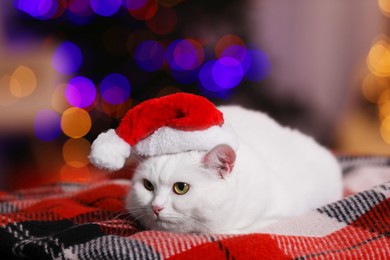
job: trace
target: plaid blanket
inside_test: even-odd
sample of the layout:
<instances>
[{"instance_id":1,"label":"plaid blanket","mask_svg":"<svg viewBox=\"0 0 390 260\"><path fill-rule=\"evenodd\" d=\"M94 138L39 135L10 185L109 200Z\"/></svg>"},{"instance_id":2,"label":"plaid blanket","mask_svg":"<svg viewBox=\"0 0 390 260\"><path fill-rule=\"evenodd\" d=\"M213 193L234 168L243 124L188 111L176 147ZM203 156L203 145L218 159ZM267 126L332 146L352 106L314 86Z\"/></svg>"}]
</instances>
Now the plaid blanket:
<instances>
[{"instance_id":1,"label":"plaid blanket","mask_svg":"<svg viewBox=\"0 0 390 260\"><path fill-rule=\"evenodd\" d=\"M382 180L390 177L389 159L382 157L340 157L346 177L350 177L348 195L342 200L325 206L303 215L286 219L266 228L262 233L241 235L195 234L185 234L151 231L142 231L123 209L124 197L130 189L130 182L123 180L107 180L88 185L68 184L60 184L7 193L0 193L0 259L6 259L179 259L307 259L317 258L328 259L390 259L390 181L364 190L356 191L356 187L364 188L351 181L353 175L362 176L361 172L366 170L365 176L369 175L374 178L379 171Z\"/></svg>"}]
</instances>

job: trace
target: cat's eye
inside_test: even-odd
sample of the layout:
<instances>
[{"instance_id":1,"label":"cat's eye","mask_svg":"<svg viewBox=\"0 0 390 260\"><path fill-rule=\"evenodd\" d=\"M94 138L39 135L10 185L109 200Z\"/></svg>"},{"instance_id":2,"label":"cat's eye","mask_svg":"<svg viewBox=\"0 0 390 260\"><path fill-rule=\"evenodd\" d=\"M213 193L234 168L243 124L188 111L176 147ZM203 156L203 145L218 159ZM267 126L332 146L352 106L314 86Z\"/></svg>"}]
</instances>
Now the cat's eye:
<instances>
[{"instance_id":1,"label":"cat's eye","mask_svg":"<svg viewBox=\"0 0 390 260\"><path fill-rule=\"evenodd\" d=\"M176 194L180 195L184 195L183 194L187 193L190 187L190 185L186 183L182 182L176 182L173 186L173 190Z\"/></svg>"},{"instance_id":2,"label":"cat's eye","mask_svg":"<svg viewBox=\"0 0 390 260\"><path fill-rule=\"evenodd\" d=\"M154 186L153 185L149 180L145 179L143 179L143 184L145 188L146 189L150 191L153 191L154 190Z\"/></svg>"}]
</instances>

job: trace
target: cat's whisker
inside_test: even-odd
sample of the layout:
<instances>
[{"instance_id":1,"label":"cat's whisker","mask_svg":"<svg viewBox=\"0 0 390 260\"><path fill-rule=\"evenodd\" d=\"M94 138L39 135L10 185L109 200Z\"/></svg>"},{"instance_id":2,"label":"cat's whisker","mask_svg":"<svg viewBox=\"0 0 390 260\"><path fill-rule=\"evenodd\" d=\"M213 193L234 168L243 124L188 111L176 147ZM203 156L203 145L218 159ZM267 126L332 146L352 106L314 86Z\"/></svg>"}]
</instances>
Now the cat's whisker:
<instances>
[{"instance_id":1,"label":"cat's whisker","mask_svg":"<svg viewBox=\"0 0 390 260\"><path fill-rule=\"evenodd\" d=\"M179 224L182 223L186 223L184 224L192 226L192 230L196 230L198 232L208 233L210 231L206 224L205 224L203 219L199 219L195 217L188 216L169 213L167 213L163 216L167 218L171 221L173 221Z\"/></svg>"},{"instance_id":2,"label":"cat's whisker","mask_svg":"<svg viewBox=\"0 0 390 260\"><path fill-rule=\"evenodd\" d=\"M207 227L203 221L199 221L199 220L193 217L188 217L187 220L190 220L194 226L194 230L196 230L203 233L207 233L209 232L209 228Z\"/></svg>"},{"instance_id":3,"label":"cat's whisker","mask_svg":"<svg viewBox=\"0 0 390 260\"><path fill-rule=\"evenodd\" d=\"M120 228L122 228L122 233L121 231L120 235L124 235L125 229L126 231L126 226L133 226L134 223L136 225L134 226L139 226L138 223L136 223L138 220L145 217L145 214L139 214L138 216L134 216L137 214L130 214L130 212L124 212L126 213L122 215L122 217L125 216L122 220L119 225ZM143 211L138 211L138 213L141 213Z\"/></svg>"}]
</instances>

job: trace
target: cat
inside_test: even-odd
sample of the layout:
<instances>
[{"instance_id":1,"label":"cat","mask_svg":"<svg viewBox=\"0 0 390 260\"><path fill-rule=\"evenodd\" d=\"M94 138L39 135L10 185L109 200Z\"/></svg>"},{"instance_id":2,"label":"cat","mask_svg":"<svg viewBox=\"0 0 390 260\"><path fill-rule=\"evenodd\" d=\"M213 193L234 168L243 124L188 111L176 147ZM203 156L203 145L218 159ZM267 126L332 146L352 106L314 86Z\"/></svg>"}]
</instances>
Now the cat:
<instances>
[{"instance_id":1,"label":"cat","mask_svg":"<svg viewBox=\"0 0 390 260\"><path fill-rule=\"evenodd\" d=\"M233 128L239 141L239 147L236 152L227 144L218 145L209 151L194 151L144 158L136 167L132 181L132 187L126 199L126 207L129 213L147 229L177 232L235 234L259 232L267 226L286 217L298 215L342 198L342 179L340 166L332 153L315 142L313 138L305 135L298 131L280 125L264 113L250 110L237 106L217 107L223 113L225 122Z\"/></svg>"}]
</instances>

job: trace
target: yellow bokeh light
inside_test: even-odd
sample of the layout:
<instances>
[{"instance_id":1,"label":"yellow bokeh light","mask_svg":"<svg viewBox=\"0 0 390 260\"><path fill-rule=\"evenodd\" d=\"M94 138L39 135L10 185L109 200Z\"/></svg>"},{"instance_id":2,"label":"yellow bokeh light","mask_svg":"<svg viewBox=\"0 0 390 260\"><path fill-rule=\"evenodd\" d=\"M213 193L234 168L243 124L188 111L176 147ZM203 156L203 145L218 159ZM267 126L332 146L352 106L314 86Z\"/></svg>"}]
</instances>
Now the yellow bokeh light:
<instances>
[{"instance_id":1,"label":"yellow bokeh light","mask_svg":"<svg viewBox=\"0 0 390 260\"><path fill-rule=\"evenodd\" d=\"M35 74L31 69L25 66L19 66L13 73L10 80L10 93L16 97L25 97L30 95L35 91L37 84L37 82Z\"/></svg>"},{"instance_id":2,"label":"yellow bokeh light","mask_svg":"<svg viewBox=\"0 0 390 260\"><path fill-rule=\"evenodd\" d=\"M54 90L51 98L51 102L52 108L56 111L60 113L64 112L68 107L69 109L69 105L66 99L65 94L65 90L67 86L66 82L61 84L57 85L57 86Z\"/></svg>"},{"instance_id":3,"label":"yellow bokeh light","mask_svg":"<svg viewBox=\"0 0 390 260\"><path fill-rule=\"evenodd\" d=\"M390 99L389 101L382 103L379 107L379 111L380 119L382 120L388 116L390 116Z\"/></svg>"},{"instance_id":4,"label":"yellow bokeh light","mask_svg":"<svg viewBox=\"0 0 390 260\"><path fill-rule=\"evenodd\" d=\"M83 138L80 138L76 139L68 139L63 146L63 157L65 162L69 165L75 168L80 168L85 166L89 164L89 161L88 156L90 152L91 146L90 142Z\"/></svg>"},{"instance_id":5,"label":"yellow bokeh light","mask_svg":"<svg viewBox=\"0 0 390 260\"><path fill-rule=\"evenodd\" d=\"M377 102L380 105L385 103L389 101L390 101L390 89L387 89L383 91L380 96Z\"/></svg>"},{"instance_id":6,"label":"yellow bokeh light","mask_svg":"<svg viewBox=\"0 0 390 260\"><path fill-rule=\"evenodd\" d=\"M381 135L383 139L386 143L390 144L390 116L388 116L381 122L381 126L380 129Z\"/></svg>"},{"instance_id":7,"label":"yellow bokeh light","mask_svg":"<svg viewBox=\"0 0 390 260\"><path fill-rule=\"evenodd\" d=\"M18 99L19 98L17 98L11 94L10 89L10 84L11 76L6 74L1 77L0 78L0 106L9 106L15 103Z\"/></svg>"},{"instance_id":8,"label":"yellow bokeh light","mask_svg":"<svg viewBox=\"0 0 390 260\"><path fill-rule=\"evenodd\" d=\"M384 91L389 89L390 87L390 83L388 79L386 78L376 77L376 76L372 74L368 74L364 79L362 83L362 91L364 96L367 100L371 102L376 103L378 102L381 95Z\"/></svg>"},{"instance_id":9,"label":"yellow bokeh light","mask_svg":"<svg viewBox=\"0 0 390 260\"><path fill-rule=\"evenodd\" d=\"M380 9L384 15L389 16L390 18L390 1L388 0L378 0L378 2Z\"/></svg>"},{"instance_id":10,"label":"yellow bokeh light","mask_svg":"<svg viewBox=\"0 0 390 260\"><path fill-rule=\"evenodd\" d=\"M63 132L68 136L74 138L78 138L82 137L88 133L91 127L91 119L89 113L84 110L80 108L73 107L64 111L62 115L61 122L61 127Z\"/></svg>"},{"instance_id":11,"label":"yellow bokeh light","mask_svg":"<svg viewBox=\"0 0 390 260\"><path fill-rule=\"evenodd\" d=\"M367 65L371 72L372 73L376 76L381 77L386 77L390 76L390 47L387 41L381 40L373 45L367 57Z\"/></svg>"}]
</instances>

